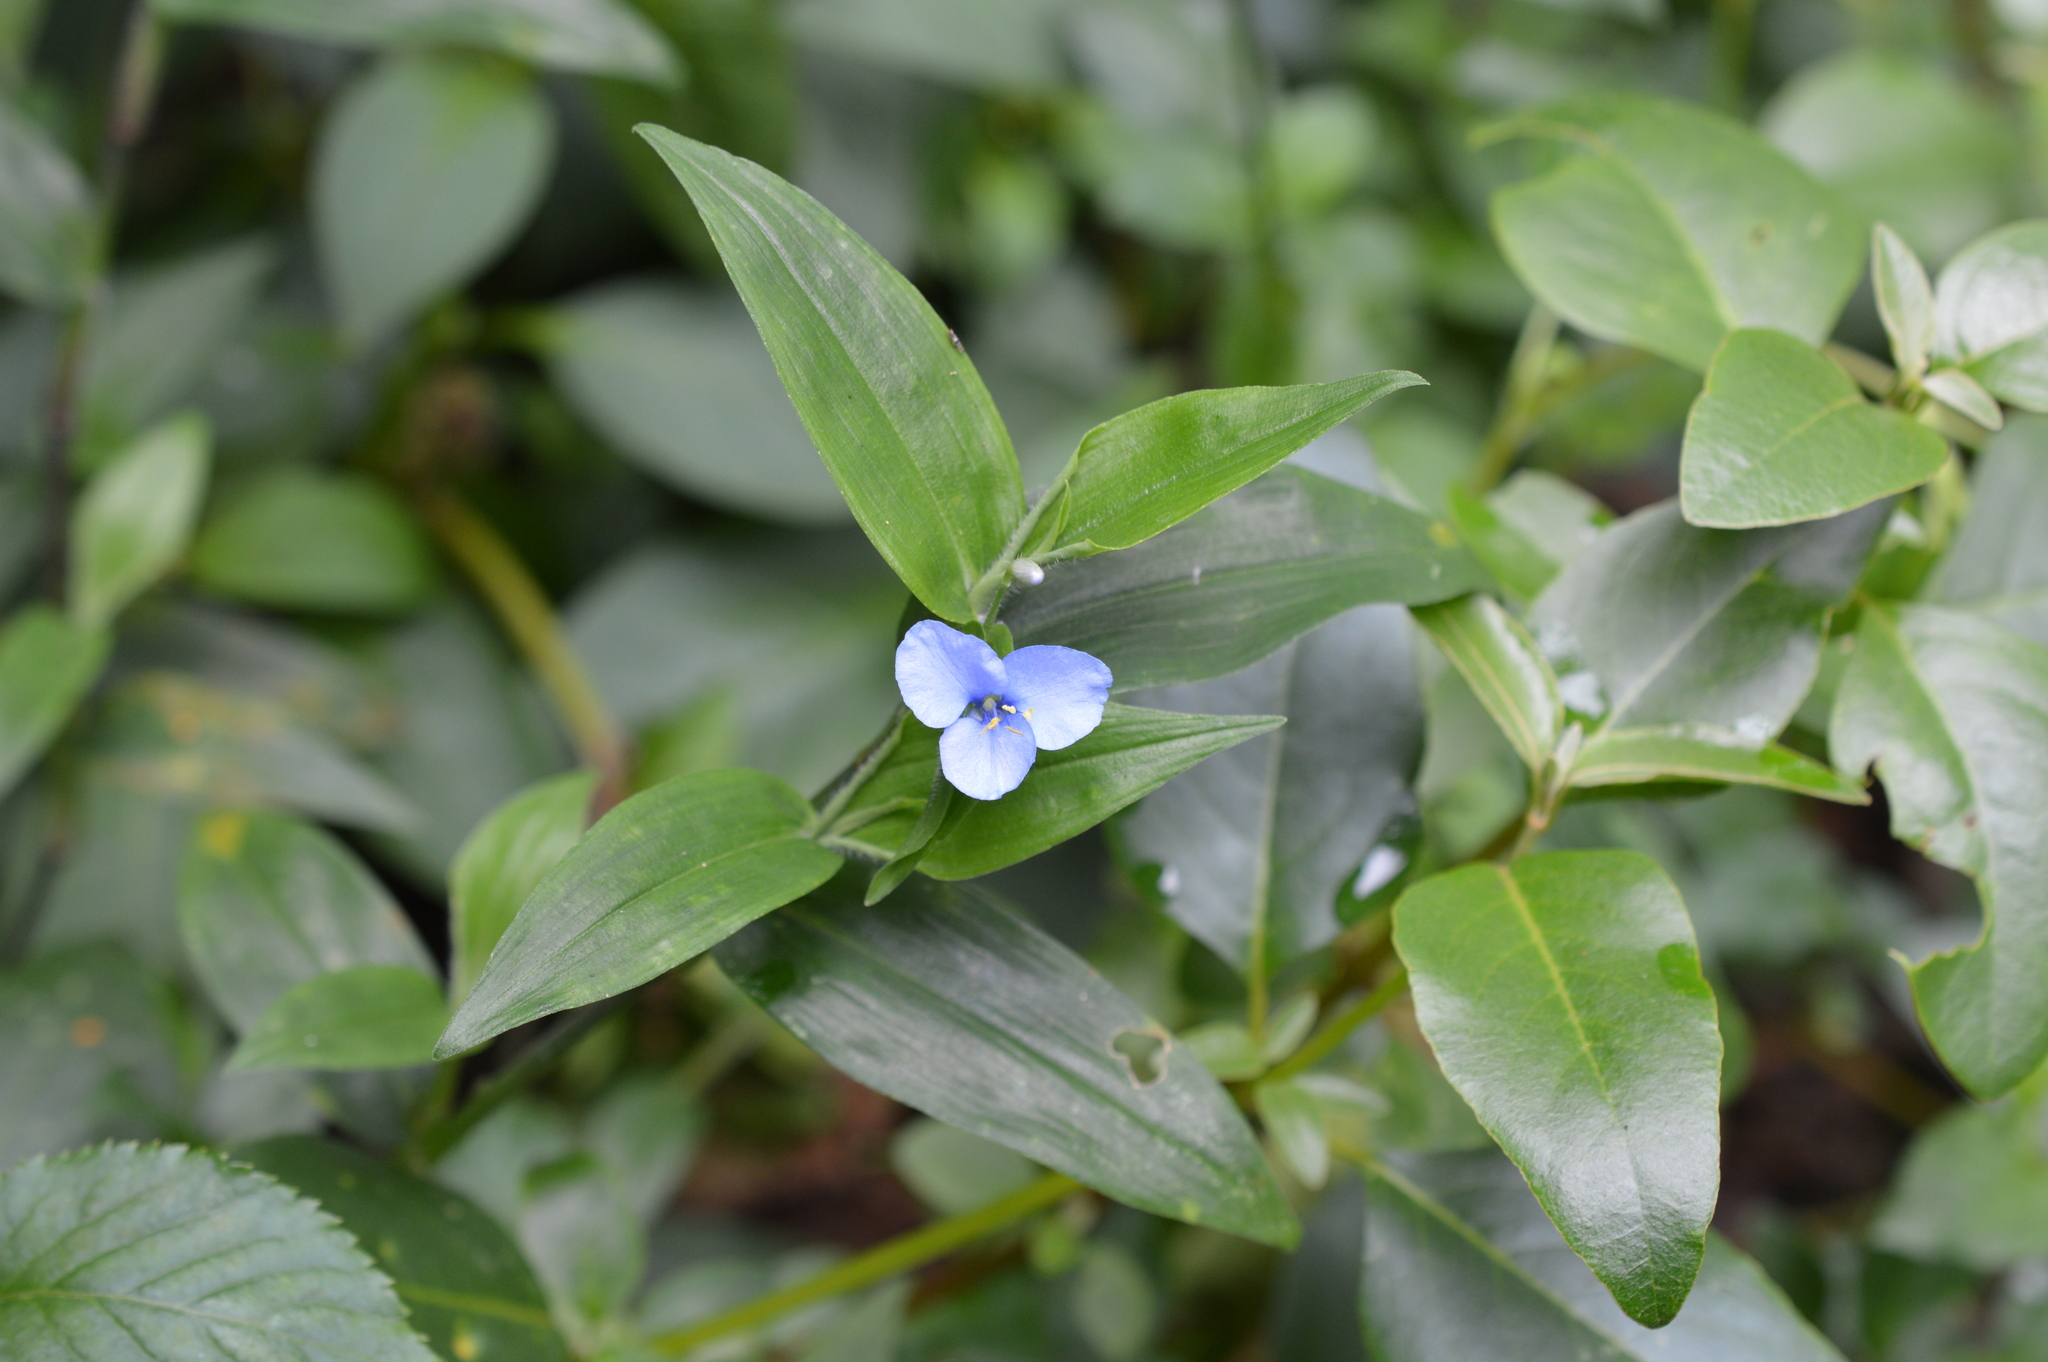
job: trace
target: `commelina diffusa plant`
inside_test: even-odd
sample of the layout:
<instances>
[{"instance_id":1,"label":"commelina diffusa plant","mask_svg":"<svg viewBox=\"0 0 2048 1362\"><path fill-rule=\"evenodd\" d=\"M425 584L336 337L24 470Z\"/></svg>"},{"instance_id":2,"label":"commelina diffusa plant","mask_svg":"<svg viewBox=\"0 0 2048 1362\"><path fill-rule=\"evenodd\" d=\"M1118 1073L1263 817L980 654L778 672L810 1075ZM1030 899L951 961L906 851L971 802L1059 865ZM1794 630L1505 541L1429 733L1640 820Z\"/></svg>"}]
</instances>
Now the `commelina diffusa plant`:
<instances>
[{"instance_id":1,"label":"commelina diffusa plant","mask_svg":"<svg viewBox=\"0 0 2048 1362\"><path fill-rule=\"evenodd\" d=\"M2048 220L2008 221L1996 107L1947 66L1847 47L1776 95L1761 130L1697 103L1598 89L1572 43L1643 69L1659 5L1567 16L1390 2L1343 11L1358 81L1444 121L1407 135L1245 4L755 6L582 0L170 0L71 7L0 7L0 282L22 305L4 324L0 625L0 1353L10 1359L1237 1358L1406 1362L2048 1357L2048 1172L2048 420ZM1198 362L1234 385L1187 390L1133 364L1041 421L1028 396L1095 364L1063 311L1007 426L966 347L889 257L780 173L795 91L780 24L800 42L948 82L953 231L927 250L1017 309L1061 306L1068 175L1136 313L1210 317ZM213 53L278 114L319 91L301 278L265 236L134 274L111 262L169 52ZM838 1259L670 1216L705 1133L808 1132L826 1068L922 1114L890 1147L929 1218ZM1753 1061L1830 1076L1914 1140L1896 1183L1851 1186L1821 1221L1729 1219L1753 1254L1715 1233L1725 1112ZM558 138L587 162L603 135L661 231L739 296L629 281L536 309L464 299L542 201ZM1916 915L1892 881L1837 865L1814 809L1872 805L1874 781L1915 883L1975 888L1982 919ZM1622 514L1521 457L1619 441L1631 454L1670 427L1676 494ZM1720 5L1658 53L1713 51L1723 104L1744 99L1751 5ZM1476 361L1424 332L1483 331L1520 322L1492 427L1465 440ZM590 452L601 444L690 498L689 534L610 560L654 486ZM121 21L104 113L36 83L90 46L86 11ZM565 625L532 568L550 545L604 573ZM1474 93L1553 40L1562 101ZM1979 82L2048 69L2019 15L1996 62L1968 5ZM1798 1002L1753 1036L1729 980L1762 963ZM1898 193L1864 125L1910 143L1938 184ZM493 420L517 429L531 481L484 477ZM821 176L857 204L884 172L857 160ZM691 1195L710 1199L753 1166L728 1151ZM551 233L599 216L575 181ZM969 334L1000 372L1009 321ZM862 117L893 106L847 69ZM1368 182L1372 139L1406 148Z\"/></svg>"}]
</instances>

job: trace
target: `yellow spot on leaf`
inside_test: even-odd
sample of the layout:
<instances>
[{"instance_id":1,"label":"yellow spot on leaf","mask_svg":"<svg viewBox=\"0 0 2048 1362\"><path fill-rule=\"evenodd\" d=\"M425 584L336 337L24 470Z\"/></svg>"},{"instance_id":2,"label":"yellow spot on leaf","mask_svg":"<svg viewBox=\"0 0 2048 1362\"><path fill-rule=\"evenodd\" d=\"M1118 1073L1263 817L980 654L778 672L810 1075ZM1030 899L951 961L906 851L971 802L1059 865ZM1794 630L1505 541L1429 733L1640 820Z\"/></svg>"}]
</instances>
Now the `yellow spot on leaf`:
<instances>
[{"instance_id":1,"label":"yellow spot on leaf","mask_svg":"<svg viewBox=\"0 0 2048 1362\"><path fill-rule=\"evenodd\" d=\"M69 1029L70 1039L77 1048L89 1050L95 1048L104 1042L107 1036L107 1026L103 1020L93 1015L83 1015L74 1020Z\"/></svg>"},{"instance_id":2,"label":"yellow spot on leaf","mask_svg":"<svg viewBox=\"0 0 2048 1362\"><path fill-rule=\"evenodd\" d=\"M236 813L217 813L204 820L200 827L199 838L202 848L217 859L228 860L237 855L246 831L246 816Z\"/></svg>"}]
</instances>

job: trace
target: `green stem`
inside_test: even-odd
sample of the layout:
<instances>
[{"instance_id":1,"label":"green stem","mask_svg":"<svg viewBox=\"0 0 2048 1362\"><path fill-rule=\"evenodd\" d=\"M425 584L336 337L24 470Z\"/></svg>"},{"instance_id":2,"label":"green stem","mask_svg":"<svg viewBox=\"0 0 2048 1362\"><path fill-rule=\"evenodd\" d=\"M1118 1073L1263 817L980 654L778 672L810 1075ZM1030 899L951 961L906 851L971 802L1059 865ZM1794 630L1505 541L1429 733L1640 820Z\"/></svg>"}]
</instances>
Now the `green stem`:
<instances>
[{"instance_id":1,"label":"green stem","mask_svg":"<svg viewBox=\"0 0 2048 1362\"><path fill-rule=\"evenodd\" d=\"M900 742L909 711L899 703L882 731L819 796L818 810L810 825L822 836L834 831L834 822L866 783L889 757Z\"/></svg>"},{"instance_id":2,"label":"green stem","mask_svg":"<svg viewBox=\"0 0 2048 1362\"><path fill-rule=\"evenodd\" d=\"M592 812L601 814L625 796L627 784L626 746L599 692L569 642L558 615L534 579L496 530L451 492L441 489L422 494L418 501L424 519L502 622L558 709L582 762L600 775Z\"/></svg>"},{"instance_id":3,"label":"green stem","mask_svg":"<svg viewBox=\"0 0 2048 1362\"><path fill-rule=\"evenodd\" d=\"M1739 117L1744 116L1756 5L1756 0L1712 0L1709 23L1712 54L1712 90L1714 101L1720 108Z\"/></svg>"},{"instance_id":4,"label":"green stem","mask_svg":"<svg viewBox=\"0 0 2048 1362\"><path fill-rule=\"evenodd\" d=\"M451 1149L482 1120L543 1076L572 1046L634 996L631 990L585 1007L565 1017L497 1073L480 1085L460 1108L451 1115L428 1125L413 1142L411 1153L417 1166L431 1166Z\"/></svg>"},{"instance_id":5,"label":"green stem","mask_svg":"<svg viewBox=\"0 0 2048 1362\"><path fill-rule=\"evenodd\" d=\"M1285 1061L1264 1076L1268 1081L1288 1078L1306 1070L1330 1054L1355 1030L1378 1014L1408 988L1409 981L1406 967L1397 964L1393 972L1361 998L1330 1019Z\"/></svg>"},{"instance_id":6,"label":"green stem","mask_svg":"<svg viewBox=\"0 0 2048 1362\"><path fill-rule=\"evenodd\" d=\"M1063 1174L1051 1173L1026 1187L973 1212L940 1221L888 1241L795 1286L756 1299L704 1321L656 1337L650 1341L655 1351L678 1357L707 1342L750 1329L804 1306L874 1285L935 1260L1050 1207L1078 1190L1080 1185Z\"/></svg>"},{"instance_id":7,"label":"green stem","mask_svg":"<svg viewBox=\"0 0 2048 1362\"><path fill-rule=\"evenodd\" d=\"M1509 364L1495 421L1486 436L1468 486L1475 495L1484 495L1504 478L1530 437L1548 372L1550 357L1561 324L1558 315L1540 302L1532 307L1519 336Z\"/></svg>"}]
</instances>

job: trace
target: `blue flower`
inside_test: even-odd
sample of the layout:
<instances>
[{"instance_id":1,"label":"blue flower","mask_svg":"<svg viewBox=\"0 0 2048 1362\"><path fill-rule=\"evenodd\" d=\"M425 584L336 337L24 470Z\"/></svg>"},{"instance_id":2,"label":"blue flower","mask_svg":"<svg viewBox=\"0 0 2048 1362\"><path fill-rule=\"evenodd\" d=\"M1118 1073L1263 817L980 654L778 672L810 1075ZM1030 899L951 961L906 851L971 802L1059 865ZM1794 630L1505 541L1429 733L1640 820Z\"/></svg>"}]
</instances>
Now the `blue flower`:
<instances>
[{"instance_id":1,"label":"blue flower","mask_svg":"<svg viewBox=\"0 0 2048 1362\"><path fill-rule=\"evenodd\" d=\"M1064 749L1094 730L1100 721L1113 676L1107 666L1086 652L1055 646L1030 646L1000 658L986 642L931 619L912 626L895 652L895 674L904 703L921 722L944 731L938 746L944 777L962 793L979 800L994 800L1016 788L1031 768L1038 750Z\"/></svg>"}]
</instances>

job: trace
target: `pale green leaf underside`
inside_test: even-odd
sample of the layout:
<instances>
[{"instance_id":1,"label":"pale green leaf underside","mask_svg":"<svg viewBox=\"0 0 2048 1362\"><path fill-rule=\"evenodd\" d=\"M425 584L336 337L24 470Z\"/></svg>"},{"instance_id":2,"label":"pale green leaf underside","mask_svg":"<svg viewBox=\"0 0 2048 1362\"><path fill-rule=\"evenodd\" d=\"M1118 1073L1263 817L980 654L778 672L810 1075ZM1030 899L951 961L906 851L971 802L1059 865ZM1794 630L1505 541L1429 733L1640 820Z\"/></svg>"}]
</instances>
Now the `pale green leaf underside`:
<instances>
[{"instance_id":1,"label":"pale green leaf underside","mask_svg":"<svg viewBox=\"0 0 2048 1362\"><path fill-rule=\"evenodd\" d=\"M1464 678L1531 771L1540 771L1556 744L1563 722L1563 709L1552 670L1524 629L1490 595L1476 593L1450 601L1414 609L1414 616Z\"/></svg>"}]
</instances>

